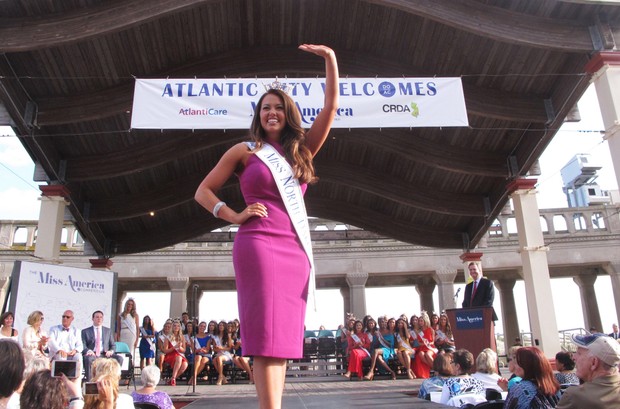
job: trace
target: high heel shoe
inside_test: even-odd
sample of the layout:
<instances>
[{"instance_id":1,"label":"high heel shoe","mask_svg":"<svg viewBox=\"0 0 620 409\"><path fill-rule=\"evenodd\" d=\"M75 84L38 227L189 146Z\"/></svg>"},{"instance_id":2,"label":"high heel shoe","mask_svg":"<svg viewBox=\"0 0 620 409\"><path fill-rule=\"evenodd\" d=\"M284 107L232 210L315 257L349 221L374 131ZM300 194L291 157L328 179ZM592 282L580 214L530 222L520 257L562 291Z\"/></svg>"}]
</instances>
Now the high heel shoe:
<instances>
[{"instance_id":1,"label":"high heel shoe","mask_svg":"<svg viewBox=\"0 0 620 409\"><path fill-rule=\"evenodd\" d=\"M396 374L394 371L391 371L391 378L392 380L396 380L397 379Z\"/></svg>"},{"instance_id":2,"label":"high heel shoe","mask_svg":"<svg viewBox=\"0 0 620 409\"><path fill-rule=\"evenodd\" d=\"M351 377L351 374L352 373L348 372L342 375L344 376L342 377L349 378Z\"/></svg>"},{"instance_id":3,"label":"high heel shoe","mask_svg":"<svg viewBox=\"0 0 620 409\"><path fill-rule=\"evenodd\" d=\"M408 372L408 378L411 379L416 379L416 377L412 370L410 369Z\"/></svg>"},{"instance_id":4,"label":"high heel shoe","mask_svg":"<svg viewBox=\"0 0 620 409\"><path fill-rule=\"evenodd\" d=\"M217 386L221 386L223 381L222 380L223 377L221 376L219 376L216 383Z\"/></svg>"},{"instance_id":5,"label":"high heel shoe","mask_svg":"<svg viewBox=\"0 0 620 409\"><path fill-rule=\"evenodd\" d=\"M372 373L370 373L365 376L364 375L364 380L372 381L374 377L374 373L370 372Z\"/></svg>"}]
</instances>

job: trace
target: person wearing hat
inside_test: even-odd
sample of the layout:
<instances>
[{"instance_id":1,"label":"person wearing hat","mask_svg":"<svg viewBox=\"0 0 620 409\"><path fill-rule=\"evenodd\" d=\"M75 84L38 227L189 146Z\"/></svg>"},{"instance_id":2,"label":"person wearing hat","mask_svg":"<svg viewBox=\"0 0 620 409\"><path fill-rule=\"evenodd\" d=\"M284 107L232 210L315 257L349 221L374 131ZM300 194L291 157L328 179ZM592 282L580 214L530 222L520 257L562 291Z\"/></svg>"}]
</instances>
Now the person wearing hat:
<instances>
[{"instance_id":1,"label":"person wearing hat","mask_svg":"<svg viewBox=\"0 0 620 409\"><path fill-rule=\"evenodd\" d=\"M584 383L579 386L568 387L555 409L577 409L586 408L590 409L607 408L620 408L620 376L618 372L618 364L620 360L620 344L615 340L603 334L598 333L590 335L573 335L572 339L577 347L577 351L574 355L576 366L576 374Z\"/></svg>"}]
</instances>

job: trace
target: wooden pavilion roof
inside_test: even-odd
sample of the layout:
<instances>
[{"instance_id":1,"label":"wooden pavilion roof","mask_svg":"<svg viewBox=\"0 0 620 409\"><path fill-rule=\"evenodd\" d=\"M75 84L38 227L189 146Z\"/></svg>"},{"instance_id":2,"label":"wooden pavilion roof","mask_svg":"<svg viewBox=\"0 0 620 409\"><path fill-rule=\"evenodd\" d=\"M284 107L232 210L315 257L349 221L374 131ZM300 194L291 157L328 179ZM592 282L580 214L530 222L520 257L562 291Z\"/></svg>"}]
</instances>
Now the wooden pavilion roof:
<instances>
[{"instance_id":1,"label":"wooden pavilion roof","mask_svg":"<svg viewBox=\"0 0 620 409\"><path fill-rule=\"evenodd\" d=\"M300 43L323 43L332 47L338 55L341 76L357 77L430 76L462 76L470 128L414 128L334 129L315 161L320 182L309 189L306 202L310 215L344 222L404 241L428 246L469 249L477 243L509 198L508 183L527 174L590 83L584 68L595 52L615 49L614 38L619 38L620 6L596 1L420 0L62 0L9 0L0 2L0 101L11 117L17 135L50 184L62 184L70 191L69 209L81 233L99 255L126 254L160 248L210 232L224 224L193 201L195 188L227 148L246 137L246 131L215 130L187 131L130 130L134 77L303 77L323 75L323 62L296 50ZM231 179L220 194L233 208L243 208L237 180Z\"/></svg>"}]
</instances>

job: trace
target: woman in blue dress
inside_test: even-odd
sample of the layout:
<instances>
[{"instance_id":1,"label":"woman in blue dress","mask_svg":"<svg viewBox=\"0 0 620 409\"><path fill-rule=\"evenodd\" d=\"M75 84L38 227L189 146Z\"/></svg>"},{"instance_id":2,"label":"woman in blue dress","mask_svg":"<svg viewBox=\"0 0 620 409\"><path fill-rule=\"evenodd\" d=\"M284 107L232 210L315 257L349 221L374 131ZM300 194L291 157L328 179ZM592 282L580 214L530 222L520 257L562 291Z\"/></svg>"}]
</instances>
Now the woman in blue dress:
<instances>
[{"instance_id":1,"label":"woman in blue dress","mask_svg":"<svg viewBox=\"0 0 620 409\"><path fill-rule=\"evenodd\" d=\"M392 380L396 380L396 374L389 366L387 362L395 357L394 343L395 339L394 335L395 329L395 321L393 318L387 321L387 317L383 316L378 318L379 329L374 332L377 343L372 356L371 365L368 374L363 378L367 380L372 380L374 376L374 370L377 362L390 373Z\"/></svg>"},{"instance_id":2,"label":"woman in blue dress","mask_svg":"<svg viewBox=\"0 0 620 409\"><path fill-rule=\"evenodd\" d=\"M152 365L155 354L155 335L156 331L149 315L144 316L142 325L140 328L140 336L139 351L141 360L140 365L141 370L145 365Z\"/></svg>"}]
</instances>

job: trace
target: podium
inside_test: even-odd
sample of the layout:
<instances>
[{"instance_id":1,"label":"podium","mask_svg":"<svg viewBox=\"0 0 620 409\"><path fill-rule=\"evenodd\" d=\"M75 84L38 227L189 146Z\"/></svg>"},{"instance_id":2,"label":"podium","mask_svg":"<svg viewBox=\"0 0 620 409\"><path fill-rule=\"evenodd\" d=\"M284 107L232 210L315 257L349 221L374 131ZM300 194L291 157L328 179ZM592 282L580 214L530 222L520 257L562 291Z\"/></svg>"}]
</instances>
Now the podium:
<instances>
[{"instance_id":1,"label":"podium","mask_svg":"<svg viewBox=\"0 0 620 409\"><path fill-rule=\"evenodd\" d=\"M497 353L496 341L494 332L493 311L493 307L466 307L468 308L452 309L445 310L453 333L456 349L466 349L472 353L475 359L482 350L486 348L490 348Z\"/></svg>"}]
</instances>

